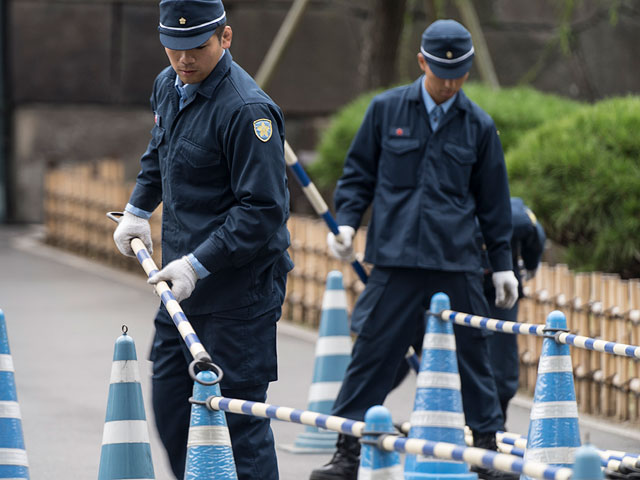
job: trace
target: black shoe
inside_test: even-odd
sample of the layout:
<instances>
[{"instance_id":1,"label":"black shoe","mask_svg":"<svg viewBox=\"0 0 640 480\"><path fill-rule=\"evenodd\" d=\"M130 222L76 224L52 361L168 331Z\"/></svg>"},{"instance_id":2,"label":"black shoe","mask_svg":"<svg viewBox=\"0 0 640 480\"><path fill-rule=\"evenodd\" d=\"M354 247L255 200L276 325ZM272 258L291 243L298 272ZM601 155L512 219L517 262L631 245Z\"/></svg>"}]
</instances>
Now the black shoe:
<instances>
[{"instance_id":1,"label":"black shoe","mask_svg":"<svg viewBox=\"0 0 640 480\"><path fill-rule=\"evenodd\" d=\"M339 434L336 445L337 449L329 463L312 471L309 480L357 480L358 469L359 465L360 444L358 438L347 435Z\"/></svg>"},{"instance_id":2,"label":"black shoe","mask_svg":"<svg viewBox=\"0 0 640 480\"><path fill-rule=\"evenodd\" d=\"M506 472L482 466L471 465L470 470L475 473L477 473L479 478L483 480L518 480L521 474L510 472ZM473 447L489 450L497 451L496 437L495 432L487 433L481 433L473 432Z\"/></svg>"}]
</instances>

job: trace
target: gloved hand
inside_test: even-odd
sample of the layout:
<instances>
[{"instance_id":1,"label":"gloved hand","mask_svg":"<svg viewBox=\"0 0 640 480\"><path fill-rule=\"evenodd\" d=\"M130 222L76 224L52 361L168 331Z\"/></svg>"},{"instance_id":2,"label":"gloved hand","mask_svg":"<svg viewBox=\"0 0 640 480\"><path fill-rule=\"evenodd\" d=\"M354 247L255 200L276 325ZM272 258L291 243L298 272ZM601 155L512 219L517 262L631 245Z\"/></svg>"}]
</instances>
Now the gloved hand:
<instances>
[{"instance_id":1,"label":"gloved hand","mask_svg":"<svg viewBox=\"0 0 640 480\"><path fill-rule=\"evenodd\" d=\"M170 281L173 294L176 299L179 303L189 297L192 293L199 278L187 256L185 256L171 262L158 272L148 279L147 283L154 285L161 281Z\"/></svg>"},{"instance_id":2,"label":"gloved hand","mask_svg":"<svg viewBox=\"0 0 640 480\"><path fill-rule=\"evenodd\" d=\"M523 275L522 276L523 281L528 281L534 278L537 272L537 267L536 269L530 270L525 270Z\"/></svg>"},{"instance_id":3,"label":"gloved hand","mask_svg":"<svg viewBox=\"0 0 640 480\"><path fill-rule=\"evenodd\" d=\"M352 243L355 232L353 227L346 225L341 225L338 227L340 235L337 237L331 232L328 233L327 238L327 242L330 252L336 258L345 261L353 261L355 258Z\"/></svg>"},{"instance_id":4,"label":"gloved hand","mask_svg":"<svg viewBox=\"0 0 640 480\"><path fill-rule=\"evenodd\" d=\"M498 308L510 310L515 304L518 297L518 282L512 270L495 272L492 275L492 279L496 294L495 304Z\"/></svg>"},{"instance_id":5,"label":"gloved hand","mask_svg":"<svg viewBox=\"0 0 640 480\"><path fill-rule=\"evenodd\" d=\"M125 211L113 235L116 246L121 253L126 256L136 257L131 247L131 240L136 237L139 237L151 255L153 251L150 226L148 220L137 216L129 212Z\"/></svg>"}]
</instances>

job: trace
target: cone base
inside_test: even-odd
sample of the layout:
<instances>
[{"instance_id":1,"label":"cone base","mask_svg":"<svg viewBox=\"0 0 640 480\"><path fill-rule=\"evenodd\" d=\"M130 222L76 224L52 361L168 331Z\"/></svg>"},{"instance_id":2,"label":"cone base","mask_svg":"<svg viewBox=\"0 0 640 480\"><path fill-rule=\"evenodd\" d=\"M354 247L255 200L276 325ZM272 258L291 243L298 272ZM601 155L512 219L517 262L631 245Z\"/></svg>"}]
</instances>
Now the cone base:
<instances>
[{"instance_id":1,"label":"cone base","mask_svg":"<svg viewBox=\"0 0 640 480\"><path fill-rule=\"evenodd\" d=\"M293 445L280 445L278 448L291 453L302 454L316 453L320 454L333 453L336 449L337 433L329 431L325 432L320 431L318 432L305 432L298 435Z\"/></svg>"}]
</instances>

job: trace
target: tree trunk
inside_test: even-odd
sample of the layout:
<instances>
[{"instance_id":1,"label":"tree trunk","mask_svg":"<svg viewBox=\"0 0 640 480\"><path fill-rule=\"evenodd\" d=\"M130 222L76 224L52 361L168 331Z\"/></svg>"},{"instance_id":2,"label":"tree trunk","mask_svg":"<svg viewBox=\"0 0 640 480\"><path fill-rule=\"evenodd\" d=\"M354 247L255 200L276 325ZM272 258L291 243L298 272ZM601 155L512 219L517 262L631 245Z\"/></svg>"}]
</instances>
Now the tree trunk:
<instances>
[{"instance_id":1,"label":"tree trunk","mask_svg":"<svg viewBox=\"0 0 640 480\"><path fill-rule=\"evenodd\" d=\"M360 63L360 70L363 80L363 85L366 90L390 86L396 79L396 62L399 44L403 27L406 4L406 0L372 0L371 14L365 28L365 35Z\"/></svg>"}]
</instances>

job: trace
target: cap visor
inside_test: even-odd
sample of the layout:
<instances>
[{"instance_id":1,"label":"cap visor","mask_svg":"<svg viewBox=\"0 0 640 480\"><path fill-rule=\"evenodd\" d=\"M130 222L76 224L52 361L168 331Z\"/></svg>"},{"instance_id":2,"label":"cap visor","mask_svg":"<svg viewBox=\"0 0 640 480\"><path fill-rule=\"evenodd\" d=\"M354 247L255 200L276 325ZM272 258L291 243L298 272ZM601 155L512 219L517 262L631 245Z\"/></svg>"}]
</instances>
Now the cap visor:
<instances>
[{"instance_id":1,"label":"cap visor","mask_svg":"<svg viewBox=\"0 0 640 480\"><path fill-rule=\"evenodd\" d=\"M196 48L203 44L213 35L215 30L209 30L197 35L191 36L173 36L161 33L159 35L160 41L163 46L172 50L188 50Z\"/></svg>"},{"instance_id":2,"label":"cap visor","mask_svg":"<svg viewBox=\"0 0 640 480\"><path fill-rule=\"evenodd\" d=\"M445 67L434 62L427 61L430 69L436 77L444 79L456 79L462 77L470 70L472 63L471 57L469 59L459 64L454 67L449 66Z\"/></svg>"}]
</instances>

